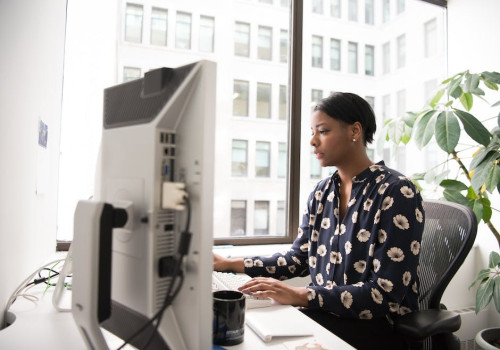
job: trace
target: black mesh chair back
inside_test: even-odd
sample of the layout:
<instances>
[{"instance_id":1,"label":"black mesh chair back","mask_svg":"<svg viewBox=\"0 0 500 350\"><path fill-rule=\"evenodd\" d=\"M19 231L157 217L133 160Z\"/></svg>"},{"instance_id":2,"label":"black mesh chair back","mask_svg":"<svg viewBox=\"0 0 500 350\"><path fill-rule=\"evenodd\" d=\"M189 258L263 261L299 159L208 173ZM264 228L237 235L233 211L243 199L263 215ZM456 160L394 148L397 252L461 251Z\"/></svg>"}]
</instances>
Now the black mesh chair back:
<instances>
[{"instance_id":1,"label":"black mesh chair back","mask_svg":"<svg viewBox=\"0 0 500 350\"><path fill-rule=\"evenodd\" d=\"M477 222L474 212L468 207L451 202L430 200L424 201L425 223L419 261L419 276L420 280L419 291L419 311L404 316L396 323L395 328L406 336L413 349L439 349L460 348L459 340L451 334L460 328L460 316L446 309L441 303L441 298L447 286L462 264L473 245L477 230Z\"/></svg>"}]
</instances>

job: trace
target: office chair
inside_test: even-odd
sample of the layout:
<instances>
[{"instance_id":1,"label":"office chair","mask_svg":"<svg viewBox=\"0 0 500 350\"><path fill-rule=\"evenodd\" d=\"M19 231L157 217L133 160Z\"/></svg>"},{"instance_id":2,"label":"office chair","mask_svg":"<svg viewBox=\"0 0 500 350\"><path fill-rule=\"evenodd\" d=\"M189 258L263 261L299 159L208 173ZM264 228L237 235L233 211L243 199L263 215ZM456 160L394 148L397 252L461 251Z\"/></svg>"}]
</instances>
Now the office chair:
<instances>
[{"instance_id":1,"label":"office chair","mask_svg":"<svg viewBox=\"0 0 500 350\"><path fill-rule=\"evenodd\" d=\"M419 261L420 263L419 310L402 316L395 320L394 326L395 330L404 336L409 345L410 349L460 349L459 339L452 333L459 329L461 324L460 314L447 310L441 302L441 298L447 286L465 259L471 249L477 233L477 221L474 213L470 208L451 202L430 200L424 202L425 222Z\"/></svg>"}]
</instances>

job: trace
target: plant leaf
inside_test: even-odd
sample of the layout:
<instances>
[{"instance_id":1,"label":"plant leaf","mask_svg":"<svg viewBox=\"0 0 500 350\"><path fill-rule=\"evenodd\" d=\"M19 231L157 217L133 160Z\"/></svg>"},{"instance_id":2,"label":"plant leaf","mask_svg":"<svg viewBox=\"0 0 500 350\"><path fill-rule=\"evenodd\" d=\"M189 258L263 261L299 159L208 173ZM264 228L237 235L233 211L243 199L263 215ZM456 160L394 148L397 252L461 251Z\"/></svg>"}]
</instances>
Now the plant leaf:
<instances>
[{"instance_id":1,"label":"plant leaf","mask_svg":"<svg viewBox=\"0 0 500 350\"><path fill-rule=\"evenodd\" d=\"M449 154L453 152L455 148L458 143L460 136L460 126L456 116L452 111L442 111L437 117L435 127L435 134L436 140L441 149L442 149Z\"/></svg>"},{"instance_id":2,"label":"plant leaf","mask_svg":"<svg viewBox=\"0 0 500 350\"><path fill-rule=\"evenodd\" d=\"M497 312L499 312L500 314L500 277L496 277L494 280L493 295L493 297L495 305Z\"/></svg>"},{"instance_id":3,"label":"plant leaf","mask_svg":"<svg viewBox=\"0 0 500 350\"><path fill-rule=\"evenodd\" d=\"M462 182L457 180L447 179L442 181L441 181L439 185L444 188L447 189L458 191L461 191L469 189L467 188L469 187Z\"/></svg>"},{"instance_id":4,"label":"plant leaf","mask_svg":"<svg viewBox=\"0 0 500 350\"><path fill-rule=\"evenodd\" d=\"M469 287L469 289L473 287L475 284L479 282L480 283L486 280L489 276L489 269L481 269L476 276L475 280L473 281Z\"/></svg>"},{"instance_id":5,"label":"plant leaf","mask_svg":"<svg viewBox=\"0 0 500 350\"><path fill-rule=\"evenodd\" d=\"M469 202L465 196L463 196L460 192L452 190L446 189L443 192L443 194L444 198L449 201L467 206L469 206Z\"/></svg>"},{"instance_id":6,"label":"plant leaf","mask_svg":"<svg viewBox=\"0 0 500 350\"><path fill-rule=\"evenodd\" d=\"M475 200L472 208L476 216L478 223L483 217L484 210L483 203L479 200Z\"/></svg>"},{"instance_id":7,"label":"plant leaf","mask_svg":"<svg viewBox=\"0 0 500 350\"><path fill-rule=\"evenodd\" d=\"M484 71L486 72L481 73L482 78L486 81L494 83L500 84L500 73L496 72L490 72Z\"/></svg>"},{"instance_id":8,"label":"plant leaf","mask_svg":"<svg viewBox=\"0 0 500 350\"><path fill-rule=\"evenodd\" d=\"M440 89L429 103L429 104L432 108L436 108L435 107L439 101L442 97L444 93L444 89Z\"/></svg>"},{"instance_id":9,"label":"plant leaf","mask_svg":"<svg viewBox=\"0 0 500 350\"><path fill-rule=\"evenodd\" d=\"M489 261L489 267L492 268L497 267L495 266L500 266L500 256L496 251L492 251L490 252Z\"/></svg>"},{"instance_id":10,"label":"plant leaf","mask_svg":"<svg viewBox=\"0 0 500 350\"><path fill-rule=\"evenodd\" d=\"M491 203L489 200L489 199L483 197L482 199L481 197L481 201L483 204L483 220L484 222L488 222L491 220L492 212Z\"/></svg>"},{"instance_id":11,"label":"plant leaf","mask_svg":"<svg viewBox=\"0 0 500 350\"><path fill-rule=\"evenodd\" d=\"M493 296L493 291L494 283L492 279L490 279L485 282L480 284L476 294L476 313L477 313L486 307L490 302Z\"/></svg>"},{"instance_id":12,"label":"plant leaf","mask_svg":"<svg viewBox=\"0 0 500 350\"><path fill-rule=\"evenodd\" d=\"M469 92L465 92L460 96L460 100L465 109L469 112L472 107L473 103L473 97L471 93Z\"/></svg>"},{"instance_id":13,"label":"plant leaf","mask_svg":"<svg viewBox=\"0 0 500 350\"><path fill-rule=\"evenodd\" d=\"M485 86L492 90L498 91L498 85L495 83L485 80L482 82L486 85Z\"/></svg>"},{"instance_id":14,"label":"plant leaf","mask_svg":"<svg viewBox=\"0 0 500 350\"><path fill-rule=\"evenodd\" d=\"M471 178L471 185L474 190L479 193L481 188L485 183L487 179L489 172L494 165L493 163L496 159L498 157L496 152L491 152L481 163L477 165Z\"/></svg>"},{"instance_id":15,"label":"plant leaf","mask_svg":"<svg viewBox=\"0 0 500 350\"><path fill-rule=\"evenodd\" d=\"M436 110L430 110L422 115L421 117L417 119L416 124L415 144L421 149L429 142L434 134L435 125L436 119Z\"/></svg>"},{"instance_id":16,"label":"plant leaf","mask_svg":"<svg viewBox=\"0 0 500 350\"><path fill-rule=\"evenodd\" d=\"M455 113L462 123L466 132L472 139L481 144L485 146L489 144L491 136L490 132L488 131L480 121L471 114L461 110L455 109L454 111Z\"/></svg>"},{"instance_id":17,"label":"plant leaf","mask_svg":"<svg viewBox=\"0 0 500 350\"><path fill-rule=\"evenodd\" d=\"M500 182L500 166L498 165L494 165L490 170L485 181L486 189L489 193L493 193L493 192Z\"/></svg>"},{"instance_id":18,"label":"plant leaf","mask_svg":"<svg viewBox=\"0 0 500 350\"><path fill-rule=\"evenodd\" d=\"M469 74L466 79L464 86L464 92L473 92L477 89L479 85L480 77L478 74Z\"/></svg>"}]
</instances>

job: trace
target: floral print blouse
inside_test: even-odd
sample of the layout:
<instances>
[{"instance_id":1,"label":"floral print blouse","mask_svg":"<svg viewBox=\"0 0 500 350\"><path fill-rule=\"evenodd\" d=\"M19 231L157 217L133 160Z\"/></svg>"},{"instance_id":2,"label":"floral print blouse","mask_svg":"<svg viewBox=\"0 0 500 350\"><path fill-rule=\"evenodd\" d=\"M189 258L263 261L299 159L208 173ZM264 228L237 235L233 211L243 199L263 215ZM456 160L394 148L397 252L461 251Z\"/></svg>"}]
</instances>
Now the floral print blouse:
<instances>
[{"instance_id":1,"label":"floral print blouse","mask_svg":"<svg viewBox=\"0 0 500 350\"><path fill-rule=\"evenodd\" d=\"M251 276L267 276L282 280L310 274L312 282L308 287L308 307L314 309L322 309L342 317L368 319L389 315L404 314L418 309L418 269L420 245L424 224L424 212L419 191L409 179L386 166L383 161L371 166L353 178L351 196L343 221L339 223L339 194L340 178L337 171L330 177L319 182L309 197L297 238L288 252L275 254L271 257L244 258L245 272Z\"/></svg>"}]
</instances>

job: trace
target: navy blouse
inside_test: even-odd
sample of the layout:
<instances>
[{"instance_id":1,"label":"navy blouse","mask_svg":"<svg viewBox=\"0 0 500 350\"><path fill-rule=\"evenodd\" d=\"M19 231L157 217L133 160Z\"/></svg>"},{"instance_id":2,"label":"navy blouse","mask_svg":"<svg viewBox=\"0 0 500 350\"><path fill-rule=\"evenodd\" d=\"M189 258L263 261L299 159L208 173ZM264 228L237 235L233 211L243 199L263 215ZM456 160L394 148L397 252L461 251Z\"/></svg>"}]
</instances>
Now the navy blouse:
<instances>
[{"instance_id":1,"label":"navy blouse","mask_svg":"<svg viewBox=\"0 0 500 350\"><path fill-rule=\"evenodd\" d=\"M271 257L256 257L244 259L245 273L253 277L260 276L273 277L281 280L310 274L312 282L308 287L308 307L314 309L321 309L342 317L368 319L397 314L401 315L418 309L418 269L420 245L424 224L424 212L419 191L409 179L386 166L383 161L371 166L353 179L351 195L343 221L339 223L339 192L340 178L337 171L330 177L319 182L309 197L297 238L288 252L275 254Z\"/></svg>"}]
</instances>

